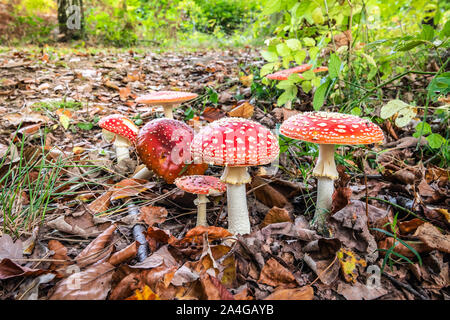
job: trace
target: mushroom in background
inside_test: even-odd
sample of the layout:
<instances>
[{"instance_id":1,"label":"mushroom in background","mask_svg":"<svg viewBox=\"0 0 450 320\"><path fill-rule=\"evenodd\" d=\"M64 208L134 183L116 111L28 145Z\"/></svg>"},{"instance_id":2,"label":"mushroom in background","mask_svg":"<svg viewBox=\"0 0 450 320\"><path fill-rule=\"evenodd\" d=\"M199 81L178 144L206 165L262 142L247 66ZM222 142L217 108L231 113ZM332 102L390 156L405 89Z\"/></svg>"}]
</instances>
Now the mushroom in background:
<instances>
[{"instance_id":1,"label":"mushroom in background","mask_svg":"<svg viewBox=\"0 0 450 320\"><path fill-rule=\"evenodd\" d=\"M103 138L108 142L114 141L114 146L118 163L126 159L130 159L129 151L129 147L135 143L139 129L131 120L124 116L119 114L104 117L97 123L102 129Z\"/></svg>"},{"instance_id":2,"label":"mushroom in background","mask_svg":"<svg viewBox=\"0 0 450 320\"><path fill-rule=\"evenodd\" d=\"M135 101L138 103L149 105L157 105L162 106L164 110L164 114L166 118L173 119L173 114L172 110L183 102L196 98L198 95L194 93L183 92L173 91L156 91L145 95L137 97Z\"/></svg>"},{"instance_id":3,"label":"mushroom in background","mask_svg":"<svg viewBox=\"0 0 450 320\"><path fill-rule=\"evenodd\" d=\"M306 64L298 66L289 69L281 70L278 71L274 73L265 76L269 79L274 80L287 80L291 74L296 73L301 73L310 70L312 67L312 65ZM321 72L328 71L328 67L319 67L312 70L316 73ZM300 78L302 78L301 74L300 76L299 74Z\"/></svg>"},{"instance_id":4,"label":"mushroom in background","mask_svg":"<svg viewBox=\"0 0 450 320\"><path fill-rule=\"evenodd\" d=\"M183 175L200 175L204 173L209 165L205 164L193 164L191 160L190 146L194 135L193 129L186 124L177 120L164 118L156 119L149 122L139 131L136 142L136 149L139 157L149 170L151 170L156 174L161 177L168 183L173 183L175 179Z\"/></svg>"},{"instance_id":5,"label":"mushroom in background","mask_svg":"<svg viewBox=\"0 0 450 320\"><path fill-rule=\"evenodd\" d=\"M317 177L317 200L315 213L312 221L315 228L319 233L326 235L328 231L326 223L327 217L332 205L332 197L334 190L334 180L338 179L338 174L334 158L334 145L349 145L368 144L380 142L384 139L383 132L379 126L365 119L352 115L330 112L307 112L295 115L282 122L280 129L280 133L289 138L310 142L318 144L319 148L319 156L315 167L312 174Z\"/></svg>"},{"instance_id":6,"label":"mushroom in background","mask_svg":"<svg viewBox=\"0 0 450 320\"><path fill-rule=\"evenodd\" d=\"M279 151L278 139L264 126L254 121L242 118L222 118L211 123L207 126L201 129L195 136L191 145L191 151L195 163L207 163L213 165L226 166L221 179L227 186L228 225L228 229L231 233L238 234L249 234L251 230L248 211L246 193L246 183L250 182L251 178L247 171L247 167L267 164L273 161L278 157Z\"/></svg>"},{"instance_id":7,"label":"mushroom in background","mask_svg":"<svg viewBox=\"0 0 450 320\"><path fill-rule=\"evenodd\" d=\"M206 215L206 205L209 201L207 198L208 195L218 195L226 191L226 185L217 178L212 176L198 175L191 175L178 178L175 181L176 186L182 190L189 193L197 194L198 196L194 203L198 206L197 221L196 226L208 226Z\"/></svg>"}]
</instances>

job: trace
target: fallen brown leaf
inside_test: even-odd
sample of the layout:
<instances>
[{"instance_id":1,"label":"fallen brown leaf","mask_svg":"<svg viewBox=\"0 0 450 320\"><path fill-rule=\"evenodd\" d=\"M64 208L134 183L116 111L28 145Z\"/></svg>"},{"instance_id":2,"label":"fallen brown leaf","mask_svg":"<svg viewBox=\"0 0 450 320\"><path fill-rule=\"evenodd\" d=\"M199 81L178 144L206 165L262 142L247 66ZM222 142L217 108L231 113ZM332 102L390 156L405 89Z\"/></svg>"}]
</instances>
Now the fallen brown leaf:
<instances>
[{"instance_id":1,"label":"fallen brown leaf","mask_svg":"<svg viewBox=\"0 0 450 320\"><path fill-rule=\"evenodd\" d=\"M49 297L49 300L105 300L111 288L111 283L113 272L116 268L107 262L100 262L89 267L86 270L74 273L57 283Z\"/></svg>"},{"instance_id":2,"label":"fallen brown leaf","mask_svg":"<svg viewBox=\"0 0 450 320\"><path fill-rule=\"evenodd\" d=\"M450 253L450 235L446 235L442 234L439 230L430 223L427 222L419 226L414 234L414 235L424 242L424 244L433 249L435 249L446 253Z\"/></svg>"},{"instance_id":3,"label":"fallen brown leaf","mask_svg":"<svg viewBox=\"0 0 450 320\"><path fill-rule=\"evenodd\" d=\"M140 208L140 219L144 221L149 227L153 226L154 224L158 224L163 222L165 221L168 214L167 210L163 207L151 206L148 206Z\"/></svg>"},{"instance_id":4,"label":"fallen brown leaf","mask_svg":"<svg viewBox=\"0 0 450 320\"><path fill-rule=\"evenodd\" d=\"M263 222L261 223L260 228L264 228L270 224L282 222L292 222L291 218L288 211L287 210L283 208L273 207L273 208L269 210L264 218Z\"/></svg>"},{"instance_id":5,"label":"fallen brown leaf","mask_svg":"<svg viewBox=\"0 0 450 320\"><path fill-rule=\"evenodd\" d=\"M271 294L265 298L263 299L266 300L313 300L314 296L314 291L312 287L310 286L305 286L300 288L286 289L285 288L277 289Z\"/></svg>"},{"instance_id":6,"label":"fallen brown leaf","mask_svg":"<svg viewBox=\"0 0 450 320\"><path fill-rule=\"evenodd\" d=\"M106 245L110 240L113 234L116 229L116 225L112 225L104 231L95 239L84 249L78 254L75 260L80 267L84 267L88 265L96 262L108 255L112 252L113 247L111 246L108 250L104 250Z\"/></svg>"},{"instance_id":7,"label":"fallen brown leaf","mask_svg":"<svg viewBox=\"0 0 450 320\"><path fill-rule=\"evenodd\" d=\"M286 288L298 286L297 282L295 278L291 272L280 264L275 258L270 258L266 263L263 268L260 275L258 282L272 286L277 287L281 286Z\"/></svg>"}]
</instances>

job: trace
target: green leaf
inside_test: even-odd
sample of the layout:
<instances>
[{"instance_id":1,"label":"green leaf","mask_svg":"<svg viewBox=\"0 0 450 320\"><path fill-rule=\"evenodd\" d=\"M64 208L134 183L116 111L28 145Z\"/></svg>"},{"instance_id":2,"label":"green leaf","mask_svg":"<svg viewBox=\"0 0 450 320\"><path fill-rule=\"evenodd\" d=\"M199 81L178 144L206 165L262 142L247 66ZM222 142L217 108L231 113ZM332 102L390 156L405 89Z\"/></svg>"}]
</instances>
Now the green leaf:
<instances>
[{"instance_id":1,"label":"green leaf","mask_svg":"<svg viewBox=\"0 0 450 320\"><path fill-rule=\"evenodd\" d=\"M318 47L313 47L309 49L310 58L313 60L315 60L320 50Z\"/></svg>"},{"instance_id":2,"label":"green leaf","mask_svg":"<svg viewBox=\"0 0 450 320\"><path fill-rule=\"evenodd\" d=\"M428 41L432 41L434 36L434 32L435 32L433 27L429 25L425 24L423 24L422 27L422 31L419 37L420 39Z\"/></svg>"},{"instance_id":3,"label":"green leaf","mask_svg":"<svg viewBox=\"0 0 450 320\"><path fill-rule=\"evenodd\" d=\"M312 38L306 37L304 38L303 39L303 40L306 46L311 47L315 46L316 43L314 39Z\"/></svg>"},{"instance_id":4,"label":"green leaf","mask_svg":"<svg viewBox=\"0 0 450 320\"><path fill-rule=\"evenodd\" d=\"M313 109L317 111L321 108L325 100L326 93L329 85L331 81L329 80L331 79L328 79L318 87L314 94L313 103Z\"/></svg>"},{"instance_id":5,"label":"green leaf","mask_svg":"<svg viewBox=\"0 0 450 320\"><path fill-rule=\"evenodd\" d=\"M279 89L282 89L287 90L294 86L296 86L295 85L294 81L290 80L282 80L275 86Z\"/></svg>"},{"instance_id":6,"label":"green leaf","mask_svg":"<svg viewBox=\"0 0 450 320\"><path fill-rule=\"evenodd\" d=\"M335 54L334 53L330 55L329 64L329 75L332 79L337 78L340 72L341 62L340 58Z\"/></svg>"},{"instance_id":7,"label":"green leaf","mask_svg":"<svg viewBox=\"0 0 450 320\"><path fill-rule=\"evenodd\" d=\"M275 0L268 2L268 4L264 9L262 13L264 15L270 15L276 12L277 12L281 11L282 7L282 0Z\"/></svg>"},{"instance_id":8,"label":"green leaf","mask_svg":"<svg viewBox=\"0 0 450 320\"><path fill-rule=\"evenodd\" d=\"M307 55L307 54L305 50L298 50L294 55L294 59L297 64L302 64Z\"/></svg>"},{"instance_id":9,"label":"green leaf","mask_svg":"<svg viewBox=\"0 0 450 320\"><path fill-rule=\"evenodd\" d=\"M437 133L432 133L434 134L430 134L426 139L428 142L430 147L434 149L439 149L446 141L444 137Z\"/></svg>"},{"instance_id":10,"label":"green leaf","mask_svg":"<svg viewBox=\"0 0 450 320\"><path fill-rule=\"evenodd\" d=\"M416 130L414 134L413 133L413 137L418 138L420 137L420 133L422 130L422 135L425 136L431 133L431 127L428 123L424 122L419 122L421 123L418 123L415 129Z\"/></svg>"},{"instance_id":11,"label":"green leaf","mask_svg":"<svg viewBox=\"0 0 450 320\"><path fill-rule=\"evenodd\" d=\"M395 123L397 127L403 127L405 126L416 116L417 112L416 108L415 108L411 106L406 107L408 108L404 108L398 111L398 114L395 120Z\"/></svg>"},{"instance_id":12,"label":"green leaf","mask_svg":"<svg viewBox=\"0 0 450 320\"><path fill-rule=\"evenodd\" d=\"M288 80L292 81L293 84L298 83L299 83L303 80L298 73L293 73L289 75Z\"/></svg>"},{"instance_id":13,"label":"green leaf","mask_svg":"<svg viewBox=\"0 0 450 320\"><path fill-rule=\"evenodd\" d=\"M291 51L288 46L284 43L281 43L276 46L276 47L278 54L283 57L287 56L291 54Z\"/></svg>"},{"instance_id":14,"label":"green leaf","mask_svg":"<svg viewBox=\"0 0 450 320\"><path fill-rule=\"evenodd\" d=\"M297 39L293 38L295 39L288 39L286 42L286 44L292 51L296 51L301 49L302 47L301 42Z\"/></svg>"},{"instance_id":15,"label":"green leaf","mask_svg":"<svg viewBox=\"0 0 450 320\"><path fill-rule=\"evenodd\" d=\"M268 74L272 73L273 70L276 64L277 63L268 63L261 67L260 72L260 76L262 77Z\"/></svg>"},{"instance_id":16,"label":"green leaf","mask_svg":"<svg viewBox=\"0 0 450 320\"><path fill-rule=\"evenodd\" d=\"M442 95L447 95L450 91L450 72L445 72L438 76L433 78L428 87L428 93L433 100L439 96Z\"/></svg>"},{"instance_id":17,"label":"green leaf","mask_svg":"<svg viewBox=\"0 0 450 320\"><path fill-rule=\"evenodd\" d=\"M385 119L389 118L404 108L409 108L410 106L404 102L400 100L392 100L382 107L380 113L380 118Z\"/></svg>"},{"instance_id":18,"label":"green leaf","mask_svg":"<svg viewBox=\"0 0 450 320\"><path fill-rule=\"evenodd\" d=\"M59 117L59 120L64 129L66 129L67 130L70 124L70 119L67 115L63 114L62 113Z\"/></svg>"},{"instance_id":19,"label":"green leaf","mask_svg":"<svg viewBox=\"0 0 450 320\"><path fill-rule=\"evenodd\" d=\"M292 86L292 87L281 94L277 101L277 105L281 106L285 104L287 102L292 100L296 97L297 93L297 88L296 86Z\"/></svg>"},{"instance_id":20,"label":"green leaf","mask_svg":"<svg viewBox=\"0 0 450 320\"><path fill-rule=\"evenodd\" d=\"M315 23L320 25L324 23L325 21L325 19L323 15L322 11L320 7L318 7L312 12L311 16Z\"/></svg>"},{"instance_id":21,"label":"green leaf","mask_svg":"<svg viewBox=\"0 0 450 320\"><path fill-rule=\"evenodd\" d=\"M276 52L272 51L262 50L261 53L262 57L269 62L274 62L278 60L278 54Z\"/></svg>"},{"instance_id":22,"label":"green leaf","mask_svg":"<svg viewBox=\"0 0 450 320\"><path fill-rule=\"evenodd\" d=\"M307 93L312 89L312 85L310 81L303 81L301 85L302 88L305 93Z\"/></svg>"},{"instance_id":23,"label":"green leaf","mask_svg":"<svg viewBox=\"0 0 450 320\"><path fill-rule=\"evenodd\" d=\"M450 36L450 20L448 20L445 24L443 28L440 33L440 36L444 38Z\"/></svg>"},{"instance_id":24,"label":"green leaf","mask_svg":"<svg viewBox=\"0 0 450 320\"><path fill-rule=\"evenodd\" d=\"M402 46L398 47L397 51L408 51L424 43L424 41L422 40L409 40L411 41L406 41Z\"/></svg>"},{"instance_id":25,"label":"green leaf","mask_svg":"<svg viewBox=\"0 0 450 320\"><path fill-rule=\"evenodd\" d=\"M92 129L94 125L92 123L88 122L78 122L77 125L81 130L84 130L88 131Z\"/></svg>"},{"instance_id":26,"label":"green leaf","mask_svg":"<svg viewBox=\"0 0 450 320\"><path fill-rule=\"evenodd\" d=\"M311 80L315 77L315 73L311 70L307 70L309 71L306 71L302 73L302 77L306 80Z\"/></svg>"}]
</instances>

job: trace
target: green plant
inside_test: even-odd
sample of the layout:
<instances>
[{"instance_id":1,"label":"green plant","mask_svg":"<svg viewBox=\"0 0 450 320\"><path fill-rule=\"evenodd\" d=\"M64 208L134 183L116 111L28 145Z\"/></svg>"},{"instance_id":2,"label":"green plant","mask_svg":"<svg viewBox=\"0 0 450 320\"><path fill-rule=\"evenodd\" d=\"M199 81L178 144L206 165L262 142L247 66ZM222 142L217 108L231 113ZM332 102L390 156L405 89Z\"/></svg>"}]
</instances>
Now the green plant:
<instances>
[{"instance_id":1,"label":"green plant","mask_svg":"<svg viewBox=\"0 0 450 320\"><path fill-rule=\"evenodd\" d=\"M381 273L383 273L386 265L388 265L392 269L393 265L403 260L411 264L415 264L409 258L395 251L398 244L402 244L404 246L414 254L418 260L419 264L422 265L422 261L421 257L417 251L409 244L405 241L399 238L397 234L398 234L397 224L398 220L397 221L398 213L394 217L392 222L386 223L383 227L389 226L392 232L387 231L383 229L376 228L372 228L372 230L380 232L394 239L392 246L388 249L376 249L379 251L384 252L384 257L381 268ZM401 260L396 260L392 257L395 256Z\"/></svg>"}]
</instances>

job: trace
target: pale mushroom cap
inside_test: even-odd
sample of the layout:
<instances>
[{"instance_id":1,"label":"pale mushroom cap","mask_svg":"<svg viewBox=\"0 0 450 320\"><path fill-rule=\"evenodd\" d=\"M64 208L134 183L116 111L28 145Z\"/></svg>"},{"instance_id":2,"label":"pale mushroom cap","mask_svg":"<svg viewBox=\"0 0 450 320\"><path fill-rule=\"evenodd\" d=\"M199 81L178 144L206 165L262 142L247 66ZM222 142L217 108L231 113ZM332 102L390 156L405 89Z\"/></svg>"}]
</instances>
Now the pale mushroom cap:
<instances>
[{"instance_id":1,"label":"pale mushroom cap","mask_svg":"<svg viewBox=\"0 0 450 320\"><path fill-rule=\"evenodd\" d=\"M176 103L180 103L196 98L198 95L194 93L175 91L155 91L148 94L136 98L136 102L145 104L149 105L164 104L171 103L175 104Z\"/></svg>"},{"instance_id":2,"label":"pale mushroom cap","mask_svg":"<svg viewBox=\"0 0 450 320\"><path fill-rule=\"evenodd\" d=\"M132 142L135 142L139 129L131 120L124 116L119 114L115 114L117 115L112 115L104 117L97 123L103 129L123 137L126 138Z\"/></svg>"},{"instance_id":3,"label":"pale mushroom cap","mask_svg":"<svg viewBox=\"0 0 450 320\"><path fill-rule=\"evenodd\" d=\"M254 121L242 118L233 117L231 118L223 118L215 121L200 130L195 136L191 145L191 152L195 163L206 163L216 165L236 167L268 164L277 158L279 151L278 139L269 129Z\"/></svg>"},{"instance_id":4,"label":"pale mushroom cap","mask_svg":"<svg viewBox=\"0 0 450 320\"><path fill-rule=\"evenodd\" d=\"M190 176L184 176L176 179L175 183L177 187L187 192L195 194L206 194L204 195L218 194L222 193L226 191L226 184L220 181L220 179L212 176L198 175L192 175Z\"/></svg>"},{"instance_id":5,"label":"pale mushroom cap","mask_svg":"<svg viewBox=\"0 0 450 320\"><path fill-rule=\"evenodd\" d=\"M305 112L293 116L284 121L280 128L280 133L289 138L320 144L343 144L347 145L360 144L368 144L380 142L384 139L383 132L379 126L365 119L353 115L331 112Z\"/></svg>"}]
</instances>

